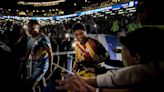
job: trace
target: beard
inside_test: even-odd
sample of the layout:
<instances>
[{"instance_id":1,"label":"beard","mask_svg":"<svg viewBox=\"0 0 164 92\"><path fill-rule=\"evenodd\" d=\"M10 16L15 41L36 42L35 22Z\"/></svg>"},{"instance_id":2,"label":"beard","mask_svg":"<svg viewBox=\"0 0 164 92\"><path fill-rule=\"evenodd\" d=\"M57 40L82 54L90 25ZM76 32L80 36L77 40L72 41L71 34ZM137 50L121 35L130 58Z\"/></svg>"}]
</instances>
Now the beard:
<instances>
[{"instance_id":1,"label":"beard","mask_svg":"<svg viewBox=\"0 0 164 92\"><path fill-rule=\"evenodd\" d=\"M85 44L88 40L87 36L86 38L85 36L80 42L81 45L85 45Z\"/></svg>"}]
</instances>

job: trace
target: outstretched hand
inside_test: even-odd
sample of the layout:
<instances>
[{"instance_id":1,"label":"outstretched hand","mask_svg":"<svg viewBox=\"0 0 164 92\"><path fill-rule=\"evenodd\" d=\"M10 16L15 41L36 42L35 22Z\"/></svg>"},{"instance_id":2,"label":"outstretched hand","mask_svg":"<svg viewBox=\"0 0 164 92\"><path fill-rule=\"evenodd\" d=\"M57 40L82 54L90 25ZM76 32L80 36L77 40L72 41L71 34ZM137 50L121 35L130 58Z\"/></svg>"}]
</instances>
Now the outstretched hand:
<instances>
[{"instance_id":1,"label":"outstretched hand","mask_svg":"<svg viewBox=\"0 0 164 92\"><path fill-rule=\"evenodd\" d=\"M66 76L65 80L57 80L57 82L62 86L58 86L57 85L56 90L71 90L71 92L90 92L88 91L93 92L95 92L95 88L86 83L84 79L79 76L75 73L75 75L70 75Z\"/></svg>"},{"instance_id":2,"label":"outstretched hand","mask_svg":"<svg viewBox=\"0 0 164 92\"><path fill-rule=\"evenodd\" d=\"M107 61L106 60L106 58L102 56L94 55L93 57L93 61L95 61L99 62L99 63Z\"/></svg>"}]
</instances>

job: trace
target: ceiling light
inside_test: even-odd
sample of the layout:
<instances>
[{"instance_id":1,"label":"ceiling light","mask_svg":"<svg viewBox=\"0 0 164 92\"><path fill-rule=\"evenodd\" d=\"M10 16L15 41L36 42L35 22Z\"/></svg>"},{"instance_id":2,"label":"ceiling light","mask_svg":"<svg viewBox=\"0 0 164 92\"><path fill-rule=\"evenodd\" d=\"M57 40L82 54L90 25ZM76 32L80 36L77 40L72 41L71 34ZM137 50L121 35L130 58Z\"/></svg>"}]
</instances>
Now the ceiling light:
<instances>
[{"instance_id":1,"label":"ceiling light","mask_svg":"<svg viewBox=\"0 0 164 92\"><path fill-rule=\"evenodd\" d=\"M76 6L76 3L74 3L74 6Z\"/></svg>"}]
</instances>

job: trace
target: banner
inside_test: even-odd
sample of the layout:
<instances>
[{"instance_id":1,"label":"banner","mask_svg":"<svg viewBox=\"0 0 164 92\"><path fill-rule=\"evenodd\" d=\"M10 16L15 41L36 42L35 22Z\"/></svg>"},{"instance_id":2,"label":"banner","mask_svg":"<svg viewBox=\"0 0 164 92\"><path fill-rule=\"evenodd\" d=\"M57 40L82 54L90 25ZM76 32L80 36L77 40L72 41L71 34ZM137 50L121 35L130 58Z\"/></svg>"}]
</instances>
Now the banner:
<instances>
[{"instance_id":1,"label":"banner","mask_svg":"<svg viewBox=\"0 0 164 92\"><path fill-rule=\"evenodd\" d=\"M115 49L117 48L117 39L118 41L117 36L107 35L105 37L107 43L108 51L110 55L110 57L112 60L116 60L116 53L112 50Z\"/></svg>"}]
</instances>

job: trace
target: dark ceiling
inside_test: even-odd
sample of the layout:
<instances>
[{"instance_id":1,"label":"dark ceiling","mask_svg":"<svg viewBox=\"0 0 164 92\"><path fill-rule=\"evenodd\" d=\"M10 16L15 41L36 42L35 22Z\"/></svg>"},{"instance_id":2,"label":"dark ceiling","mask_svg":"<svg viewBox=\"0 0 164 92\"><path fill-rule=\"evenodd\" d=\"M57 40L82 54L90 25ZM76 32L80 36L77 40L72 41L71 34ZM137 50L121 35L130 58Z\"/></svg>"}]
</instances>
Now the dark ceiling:
<instances>
[{"instance_id":1,"label":"dark ceiling","mask_svg":"<svg viewBox=\"0 0 164 92\"><path fill-rule=\"evenodd\" d=\"M28 5L24 6L26 5L17 5L17 3L18 1L33 2L42 2L51 1L55 1L57 0L3 0L3 3L1 0L0 7L0 8L9 9L13 9L17 10L15 9L22 10L36 10L55 9L63 10L65 13L66 14L74 13L74 11L81 10L82 8L82 7L91 5L95 3L99 3L103 1L109 1L107 0L66 0L65 2L59 3L59 5L52 6L36 7L30 5L26 6ZM76 3L76 6L74 6L74 3ZM88 2L85 2L86 1Z\"/></svg>"}]
</instances>

